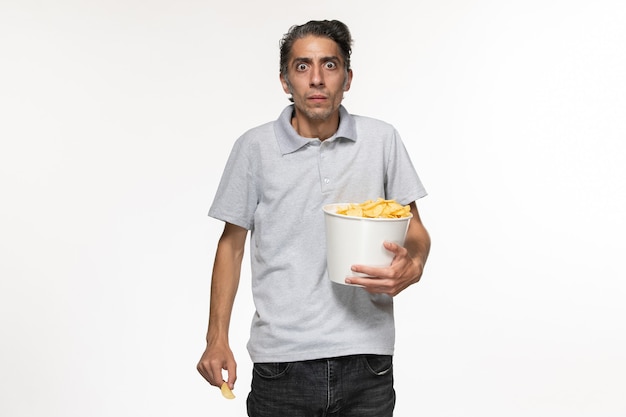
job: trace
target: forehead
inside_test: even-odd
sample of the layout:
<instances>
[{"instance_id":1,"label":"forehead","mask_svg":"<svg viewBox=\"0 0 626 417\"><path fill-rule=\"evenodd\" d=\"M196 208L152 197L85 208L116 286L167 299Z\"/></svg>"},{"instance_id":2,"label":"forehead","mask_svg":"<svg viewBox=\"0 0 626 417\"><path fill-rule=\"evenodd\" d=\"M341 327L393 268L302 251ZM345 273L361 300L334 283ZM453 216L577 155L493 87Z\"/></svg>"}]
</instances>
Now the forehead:
<instances>
[{"instance_id":1,"label":"forehead","mask_svg":"<svg viewBox=\"0 0 626 417\"><path fill-rule=\"evenodd\" d=\"M304 58L309 59L335 57L341 58L340 50L336 42L326 37L321 37L310 35L296 40L293 44L291 54L291 61Z\"/></svg>"}]
</instances>

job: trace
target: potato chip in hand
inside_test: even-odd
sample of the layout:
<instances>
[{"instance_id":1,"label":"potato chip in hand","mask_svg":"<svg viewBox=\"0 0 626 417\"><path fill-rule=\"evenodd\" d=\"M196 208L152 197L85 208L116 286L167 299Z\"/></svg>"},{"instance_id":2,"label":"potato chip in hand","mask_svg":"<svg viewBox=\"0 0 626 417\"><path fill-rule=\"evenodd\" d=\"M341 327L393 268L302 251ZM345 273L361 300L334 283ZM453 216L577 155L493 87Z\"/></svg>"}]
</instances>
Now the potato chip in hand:
<instances>
[{"instance_id":1,"label":"potato chip in hand","mask_svg":"<svg viewBox=\"0 0 626 417\"><path fill-rule=\"evenodd\" d=\"M227 382L224 382L220 387L223 397L227 399L233 399L236 397L235 396L229 387Z\"/></svg>"}]
</instances>

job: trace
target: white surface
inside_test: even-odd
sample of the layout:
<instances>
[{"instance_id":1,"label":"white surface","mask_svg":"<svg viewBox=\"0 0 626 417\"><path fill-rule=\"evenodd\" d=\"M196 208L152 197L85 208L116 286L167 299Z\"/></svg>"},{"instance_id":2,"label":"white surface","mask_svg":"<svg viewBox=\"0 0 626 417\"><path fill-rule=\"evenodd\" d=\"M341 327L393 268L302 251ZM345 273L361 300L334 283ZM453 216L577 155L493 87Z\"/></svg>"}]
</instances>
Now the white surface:
<instances>
[{"instance_id":1,"label":"white surface","mask_svg":"<svg viewBox=\"0 0 626 417\"><path fill-rule=\"evenodd\" d=\"M402 245L405 239L409 221L412 216L398 219L372 218L362 218L335 214L338 208L345 207L348 203L337 203L324 206L325 225L326 231L327 259L329 280L346 286L345 278L349 276L367 276L364 274L356 273L351 270L351 266L357 264L381 267L389 266L393 259L393 253L385 249L383 245L385 241L393 242Z\"/></svg>"},{"instance_id":2,"label":"white surface","mask_svg":"<svg viewBox=\"0 0 626 417\"><path fill-rule=\"evenodd\" d=\"M234 401L226 401L194 369L204 346L212 258L222 224L205 217L232 143L247 128L276 118L287 101L278 79L278 40L291 24L334 16L349 24L354 35L354 81L344 103L351 112L386 119L398 128L430 195L418 203L422 219L433 237L432 251L422 282L395 298L398 333L396 359L397 417L610 417L626 415L626 283L623 263L626 199L626 3L620 0L462 0L369 2L324 0L314 3L277 0L251 2L112 0L1 0L0 5L0 324L0 415L4 417L243 416L251 368L245 347L252 311L247 258L231 324L231 343L239 365Z\"/></svg>"}]
</instances>

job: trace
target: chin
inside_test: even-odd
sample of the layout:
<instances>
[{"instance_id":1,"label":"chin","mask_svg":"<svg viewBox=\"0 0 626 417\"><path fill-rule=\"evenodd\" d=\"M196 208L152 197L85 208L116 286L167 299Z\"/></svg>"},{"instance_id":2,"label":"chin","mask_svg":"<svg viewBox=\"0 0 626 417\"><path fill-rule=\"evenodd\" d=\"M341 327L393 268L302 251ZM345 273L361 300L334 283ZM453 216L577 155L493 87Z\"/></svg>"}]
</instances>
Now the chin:
<instances>
[{"instance_id":1,"label":"chin","mask_svg":"<svg viewBox=\"0 0 626 417\"><path fill-rule=\"evenodd\" d=\"M304 110L305 115L312 120L325 120L332 116L336 109L328 108L309 108Z\"/></svg>"}]
</instances>

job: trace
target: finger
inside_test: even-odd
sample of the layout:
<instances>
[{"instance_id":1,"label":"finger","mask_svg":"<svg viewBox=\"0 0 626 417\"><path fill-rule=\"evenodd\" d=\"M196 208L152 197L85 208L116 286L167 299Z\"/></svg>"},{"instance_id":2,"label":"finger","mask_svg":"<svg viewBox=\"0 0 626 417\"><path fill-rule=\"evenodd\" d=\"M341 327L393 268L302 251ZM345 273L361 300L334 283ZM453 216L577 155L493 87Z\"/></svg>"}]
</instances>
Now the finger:
<instances>
[{"instance_id":1,"label":"finger","mask_svg":"<svg viewBox=\"0 0 626 417\"><path fill-rule=\"evenodd\" d=\"M403 247L396 243L389 241L384 241L383 244L386 249L397 254L401 249Z\"/></svg>"},{"instance_id":2,"label":"finger","mask_svg":"<svg viewBox=\"0 0 626 417\"><path fill-rule=\"evenodd\" d=\"M222 376L222 367L220 364L216 363L211 363L210 366L210 373L211 377L210 384L215 386L220 387L223 382L224 382Z\"/></svg>"},{"instance_id":3,"label":"finger","mask_svg":"<svg viewBox=\"0 0 626 417\"><path fill-rule=\"evenodd\" d=\"M228 386L232 389L234 389L234 385L237 379L236 366L236 365L232 367L229 367L229 369L227 369L227 380Z\"/></svg>"},{"instance_id":4,"label":"finger","mask_svg":"<svg viewBox=\"0 0 626 417\"><path fill-rule=\"evenodd\" d=\"M229 387L227 382L222 382L221 386L220 384L220 389L223 396L227 399L233 399L236 397L235 396L230 387Z\"/></svg>"},{"instance_id":5,"label":"finger","mask_svg":"<svg viewBox=\"0 0 626 417\"><path fill-rule=\"evenodd\" d=\"M389 277L389 267L378 267L366 265L357 264L351 266L351 270L358 274L362 274L366 275L365 277L361 276L355 276L361 278L374 279L378 279L382 277Z\"/></svg>"},{"instance_id":6,"label":"finger","mask_svg":"<svg viewBox=\"0 0 626 417\"><path fill-rule=\"evenodd\" d=\"M345 281L348 284L357 285L362 287L366 290L372 292L385 292L379 290L383 282L381 278L375 278L353 277L347 277Z\"/></svg>"},{"instance_id":7,"label":"finger","mask_svg":"<svg viewBox=\"0 0 626 417\"><path fill-rule=\"evenodd\" d=\"M215 385L213 375L213 373L210 367L211 366L208 366L206 362L202 361L198 363L197 369L204 379L212 385Z\"/></svg>"},{"instance_id":8,"label":"finger","mask_svg":"<svg viewBox=\"0 0 626 417\"><path fill-rule=\"evenodd\" d=\"M408 250L403 246L397 243L389 241L384 241L383 245L385 249L391 252L396 256L400 256L404 255L408 253Z\"/></svg>"}]
</instances>

